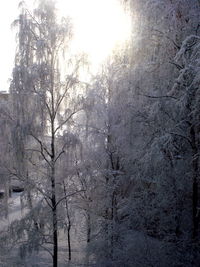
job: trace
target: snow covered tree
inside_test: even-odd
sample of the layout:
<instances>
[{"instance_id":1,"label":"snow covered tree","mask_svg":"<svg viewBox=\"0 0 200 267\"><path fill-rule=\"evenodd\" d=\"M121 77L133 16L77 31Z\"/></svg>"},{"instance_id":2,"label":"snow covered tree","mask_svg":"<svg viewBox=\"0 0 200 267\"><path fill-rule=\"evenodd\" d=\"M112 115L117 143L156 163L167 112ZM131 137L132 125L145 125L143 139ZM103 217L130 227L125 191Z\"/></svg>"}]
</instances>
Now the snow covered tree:
<instances>
[{"instance_id":1,"label":"snow covered tree","mask_svg":"<svg viewBox=\"0 0 200 267\"><path fill-rule=\"evenodd\" d=\"M126 46L115 51L99 73L93 77L91 84L83 85L79 82L79 69L82 59L72 59L67 53L72 31L70 21L58 19L53 1L41 0L33 13L22 6L22 12L15 24L19 26L18 35L18 44L11 86L11 94L13 111L10 119L12 131L10 136L13 160L9 172L23 183L28 201L29 212L21 221L13 223L10 228L11 240L15 240L20 236L24 241L21 252L45 247L53 257L53 265L58 266L58 234L60 229L64 229L68 247L68 261L72 259L72 248L75 229L79 229L79 239L83 241L86 251L85 261L88 266L92 260L99 266L191 266L198 265L199 257L199 154L199 81L200 36L199 17L200 5L198 0L191 1L185 0L125 0L126 7L131 9L133 24L132 41ZM7 147L2 145L5 137L1 135L0 144L7 152Z\"/></svg>"},{"instance_id":2,"label":"snow covered tree","mask_svg":"<svg viewBox=\"0 0 200 267\"><path fill-rule=\"evenodd\" d=\"M199 234L198 228L199 222L199 191L199 138L198 134L199 130L199 79L200 43L200 37L196 35L190 35L183 41L182 45L175 58L176 63L181 66L179 74L171 91L170 90L170 95L172 95L178 99L177 104L177 110L178 120L172 133L172 135L175 135L183 141L188 147L188 152L190 155L191 167L192 171L190 175L192 176L192 198L193 202L192 205L193 213L192 217L193 223L193 238L197 238Z\"/></svg>"},{"instance_id":3,"label":"snow covered tree","mask_svg":"<svg viewBox=\"0 0 200 267\"><path fill-rule=\"evenodd\" d=\"M191 235L197 232L198 211L197 182L192 190L191 177L199 176L191 173L191 169L197 169L198 153L192 153L189 141L193 140L193 145L196 150L198 145L194 145L194 134L192 139L189 132L192 125L185 126L186 117L190 116L180 101L184 95L188 95L189 90L185 90L197 75L198 65L199 6L199 2L177 1L131 1L133 13L134 26L132 43L121 60L113 59L114 64L107 69L101 77L97 77L89 96L95 100L91 101L96 108L89 114L89 137L96 145L91 151L93 163L90 167L96 169L95 175L97 180L96 203L100 210L112 210L112 206L108 199L115 192L116 217L114 234L117 241L113 250L117 251L117 245L124 258L113 258L116 267L124 260L132 266L138 260L141 267L150 262L153 266L157 261L149 256L154 254L155 244L144 256L142 252L134 258L134 237L137 230L141 233L137 236L142 239L146 237L150 244L152 237L165 243L160 260L165 267L175 261L179 264L192 264L197 261L191 248ZM106 259L103 264L112 264L111 254L112 246L103 253L103 248L106 248L106 231L101 231L97 238L98 242L92 246L96 248L97 258ZM182 63L180 54L186 48L188 59L187 64L194 67L187 77L181 75L185 70L185 64ZM105 214L98 212L102 227L106 225ZM173 93L172 88L179 88L175 81L179 76L182 81L180 86L184 92L176 89ZM108 242L112 239L112 222L107 220L110 224ZM109 177L109 187L102 178ZM185 254L185 263L181 260L180 253ZM185 37L189 43L183 49ZM169 245L169 241L175 244L174 249ZM194 99L195 106L198 98L195 93ZM170 250L171 258L165 258ZM193 122L196 137L196 123ZM123 250L124 245L129 252ZM184 109L184 115L179 115ZM193 209L191 199L193 194Z\"/></svg>"},{"instance_id":4,"label":"snow covered tree","mask_svg":"<svg viewBox=\"0 0 200 267\"><path fill-rule=\"evenodd\" d=\"M56 14L56 10L54 1L49 0L38 2L38 6L33 13L22 6L22 11L18 19L14 24L19 25L18 38L18 49L16 55L15 66L13 72L13 79L11 85L11 93L13 97L14 114L16 114L16 125L17 133L15 132L14 140L15 146L19 144L16 151L17 160L21 162L15 167L16 171L15 175L21 180L25 182L25 178L29 186L41 195L45 200L51 211L51 231L53 250L52 254L54 267L58 266L58 207L62 201L67 199L66 192L64 197L60 197L59 192L59 168L63 168L65 161L61 167L60 161L71 142L70 138L64 139L64 132L70 132L70 126L74 115L82 109L82 98L77 90L78 81L79 67L82 62L80 59L70 59L66 53L72 31L70 22L66 19L59 20ZM63 136L64 142L60 143L60 136Z\"/></svg>"}]
</instances>

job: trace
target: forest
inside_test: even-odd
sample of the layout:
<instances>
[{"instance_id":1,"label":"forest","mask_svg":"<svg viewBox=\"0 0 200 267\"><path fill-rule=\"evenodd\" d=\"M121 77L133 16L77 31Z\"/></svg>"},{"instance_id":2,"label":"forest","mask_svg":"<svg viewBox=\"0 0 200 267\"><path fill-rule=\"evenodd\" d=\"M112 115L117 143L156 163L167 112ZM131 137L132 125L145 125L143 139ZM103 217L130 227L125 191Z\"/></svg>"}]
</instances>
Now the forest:
<instances>
[{"instance_id":1,"label":"forest","mask_svg":"<svg viewBox=\"0 0 200 267\"><path fill-rule=\"evenodd\" d=\"M34 10L28 10L22 1L20 4L19 15L12 25L17 31L16 43L17 47L9 91L0 95L0 267L44 267L84 266L89 267L200 267L200 102L200 0L119 0L131 17L132 31L130 40L115 48L96 74L90 74L87 54L70 55L70 43L73 38L73 25L69 18L60 19L57 15L55 0L38 0ZM83 73L87 76L86 81L82 79Z\"/></svg>"}]
</instances>

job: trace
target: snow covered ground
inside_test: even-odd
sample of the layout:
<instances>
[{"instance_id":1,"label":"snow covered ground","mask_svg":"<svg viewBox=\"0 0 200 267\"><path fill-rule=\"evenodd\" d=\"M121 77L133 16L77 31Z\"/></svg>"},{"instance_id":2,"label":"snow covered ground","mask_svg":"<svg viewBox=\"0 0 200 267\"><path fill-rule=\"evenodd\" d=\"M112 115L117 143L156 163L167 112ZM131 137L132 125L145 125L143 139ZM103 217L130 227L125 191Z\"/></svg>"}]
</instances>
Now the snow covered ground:
<instances>
[{"instance_id":1,"label":"snow covered ground","mask_svg":"<svg viewBox=\"0 0 200 267\"><path fill-rule=\"evenodd\" d=\"M1 218L0 223L0 232L3 231L7 230L6 229L13 221L21 219L24 214L28 212L27 208L22 210L21 200L22 192L19 193L12 193L12 195L10 199L9 197L8 204L8 214L7 218L3 217Z\"/></svg>"},{"instance_id":2,"label":"snow covered ground","mask_svg":"<svg viewBox=\"0 0 200 267\"><path fill-rule=\"evenodd\" d=\"M174 249L173 245L170 245L159 241L153 238L148 237L144 234L135 231L130 234L131 239L128 243L127 250L134 251L134 255L132 261L135 262L135 266L162 266L161 261L156 261L160 259L157 254L162 255L163 262L167 262L168 255L172 254ZM93 264L92 263L88 264L86 256L86 240L84 240L84 236L81 237L78 229L73 229L71 235L72 233L72 259L70 263L68 261L68 256L67 239L65 231L60 231L59 236L59 253L58 257L59 261L58 267L81 267L85 266L90 267L105 267L99 263ZM48 252L41 248L39 252L35 252L27 256L23 259L20 259L19 254L18 245L16 245L11 252L12 256L10 255L12 259L5 259L2 265L0 261L0 267L52 267L52 258ZM5 232L10 224L16 220L20 220L21 219L28 214L29 211L27 207L22 209L22 193L13 193L11 198L9 199L8 212L8 218L2 218L0 224L0 234ZM143 256L141 260L141 252ZM166 250L166 245L169 246ZM81 224L81 217L80 219L80 226Z\"/></svg>"},{"instance_id":3,"label":"snow covered ground","mask_svg":"<svg viewBox=\"0 0 200 267\"><path fill-rule=\"evenodd\" d=\"M85 250L86 242L76 238L76 233L75 229L72 233L73 237L72 239L77 241L72 241L72 260L70 264L67 259L68 255L67 242L66 234L62 230L59 235L59 267L68 267L66 266L75 267L88 266L85 262ZM9 259L3 263L0 262L0 267L19 267L17 266L23 267L48 267L52 266L52 259L49 253L42 248L39 253L35 252L30 255L23 260L19 258L19 252L17 246L15 246L12 251L12 258L15 258L14 263L9 262ZM2 217L0 223L0 235L4 233L8 228L10 224L17 220L21 220L25 216L28 214L29 210L25 207L23 207L22 196L23 193L12 193L11 197L8 201L8 214L7 218ZM89 265L90 267L94 265Z\"/></svg>"}]
</instances>

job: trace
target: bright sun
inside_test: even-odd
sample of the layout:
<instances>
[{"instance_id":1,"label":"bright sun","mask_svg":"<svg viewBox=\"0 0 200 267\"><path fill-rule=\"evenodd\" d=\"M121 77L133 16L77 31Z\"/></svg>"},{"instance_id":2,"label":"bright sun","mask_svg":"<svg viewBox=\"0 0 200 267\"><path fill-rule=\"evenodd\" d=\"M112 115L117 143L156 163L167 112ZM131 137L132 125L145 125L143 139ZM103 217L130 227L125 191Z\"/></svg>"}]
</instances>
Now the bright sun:
<instances>
[{"instance_id":1,"label":"bright sun","mask_svg":"<svg viewBox=\"0 0 200 267\"><path fill-rule=\"evenodd\" d=\"M72 45L74 53L80 52L84 52L88 54L92 67L93 72L97 70L102 61L110 54L115 46L130 38L131 28L131 21L130 16L124 12L123 7L120 5L119 0L57 0L57 6L62 16L71 16L74 26L74 34L75 36ZM1 22L0 25L1 32L4 37L4 41L0 42L1 59L0 68L1 75L0 80L0 90L8 90L9 84L7 81L12 71L15 48L15 41L13 32L9 31L10 25L17 16L19 11L17 8L19 0L5 0L3 6L4 13L3 11L0 18ZM24 0L31 9L34 7L34 0ZM4 52L10 50L9 54ZM6 61L8 64L4 65ZM13 6L13 8L9 7Z\"/></svg>"},{"instance_id":2,"label":"bright sun","mask_svg":"<svg viewBox=\"0 0 200 267\"><path fill-rule=\"evenodd\" d=\"M88 54L91 64L95 70L101 62L109 55L115 46L129 39L131 31L131 21L130 16L127 15L123 9L118 0L57 0L57 6L62 16L71 16L74 27L74 33L73 48L75 52L84 52Z\"/></svg>"}]
</instances>

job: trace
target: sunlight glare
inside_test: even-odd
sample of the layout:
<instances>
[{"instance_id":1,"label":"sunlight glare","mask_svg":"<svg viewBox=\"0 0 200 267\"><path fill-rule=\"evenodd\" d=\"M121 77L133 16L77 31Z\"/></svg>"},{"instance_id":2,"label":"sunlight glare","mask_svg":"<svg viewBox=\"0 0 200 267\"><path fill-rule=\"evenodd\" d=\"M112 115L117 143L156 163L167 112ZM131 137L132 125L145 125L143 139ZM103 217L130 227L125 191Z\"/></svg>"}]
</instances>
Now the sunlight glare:
<instances>
[{"instance_id":1,"label":"sunlight glare","mask_svg":"<svg viewBox=\"0 0 200 267\"><path fill-rule=\"evenodd\" d=\"M74 39L72 45L74 53L79 52L84 52L88 54L93 69L97 69L99 65L112 51L116 46L121 44L129 39L131 31L131 18L125 12L120 4L118 0L57 0L57 6L62 16L70 16L72 20L74 28Z\"/></svg>"}]
</instances>

